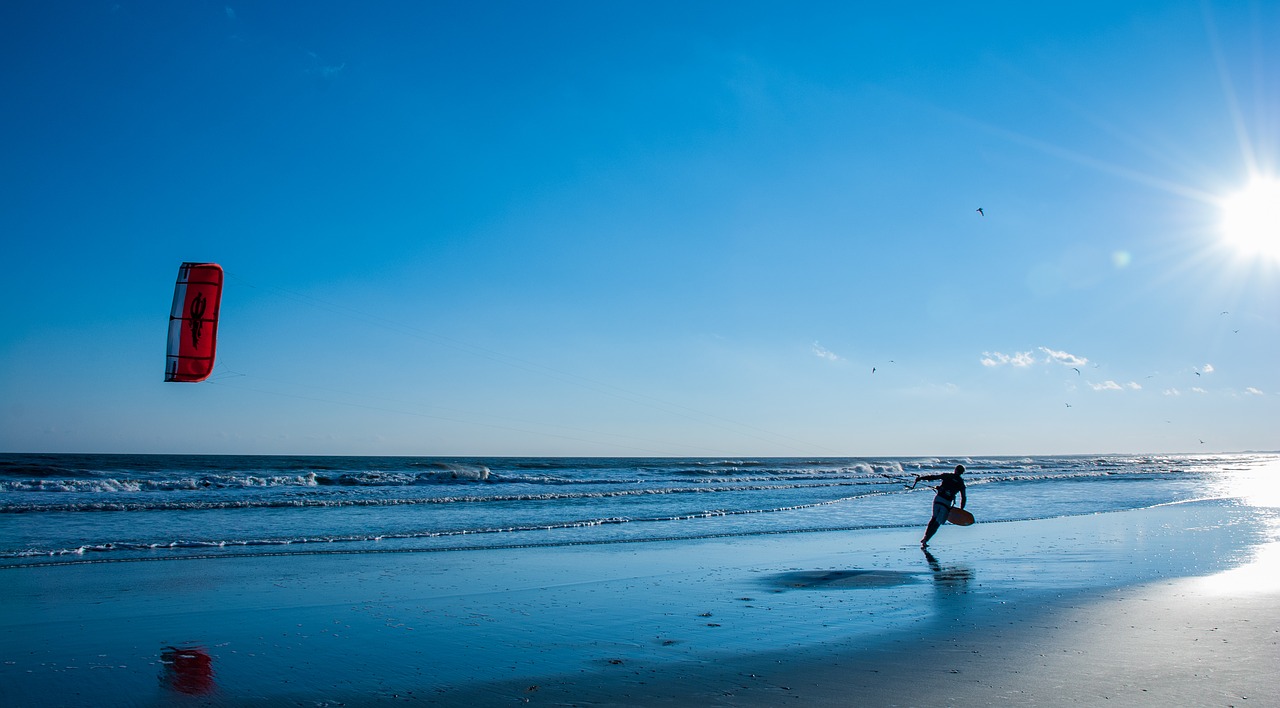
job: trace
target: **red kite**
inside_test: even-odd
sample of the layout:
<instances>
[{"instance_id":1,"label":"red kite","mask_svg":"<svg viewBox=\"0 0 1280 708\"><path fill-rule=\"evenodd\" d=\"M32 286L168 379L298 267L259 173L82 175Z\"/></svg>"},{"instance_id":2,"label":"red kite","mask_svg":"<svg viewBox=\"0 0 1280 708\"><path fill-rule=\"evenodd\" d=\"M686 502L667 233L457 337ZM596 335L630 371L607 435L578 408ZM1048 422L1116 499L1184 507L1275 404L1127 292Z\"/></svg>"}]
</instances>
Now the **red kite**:
<instances>
[{"instance_id":1,"label":"red kite","mask_svg":"<svg viewBox=\"0 0 1280 708\"><path fill-rule=\"evenodd\" d=\"M214 366L219 307L223 282L223 270L217 263L185 263L180 265L170 317L165 382L199 382L209 377Z\"/></svg>"}]
</instances>

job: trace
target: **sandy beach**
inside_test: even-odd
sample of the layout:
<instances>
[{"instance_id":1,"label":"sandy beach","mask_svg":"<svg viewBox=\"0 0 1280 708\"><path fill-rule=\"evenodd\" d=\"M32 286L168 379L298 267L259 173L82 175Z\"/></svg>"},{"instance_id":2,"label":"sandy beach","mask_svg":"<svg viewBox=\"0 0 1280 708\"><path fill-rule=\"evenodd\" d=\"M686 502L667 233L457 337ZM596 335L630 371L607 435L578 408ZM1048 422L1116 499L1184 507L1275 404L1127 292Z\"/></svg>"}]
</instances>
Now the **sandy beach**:
<instances>
[{"instance_id":1,"label":"sandy beach","mask_svg":"<svg viewBox=\"0 0 1280 708\"><path fill-rule=\"evenodd\" d=\"M1280 660L1280 573L1275 526L1266 508L1213 499L1129 512L942 529L927 555L918 546L919 528L455 552L288 555L157 562L97 563L2 569L6 601L0 609L0 701L6 705L352 705L414 703L449 705L1099 705L1278 705L1280 696L1269 677Z\"/></svg>"}]
</instances>

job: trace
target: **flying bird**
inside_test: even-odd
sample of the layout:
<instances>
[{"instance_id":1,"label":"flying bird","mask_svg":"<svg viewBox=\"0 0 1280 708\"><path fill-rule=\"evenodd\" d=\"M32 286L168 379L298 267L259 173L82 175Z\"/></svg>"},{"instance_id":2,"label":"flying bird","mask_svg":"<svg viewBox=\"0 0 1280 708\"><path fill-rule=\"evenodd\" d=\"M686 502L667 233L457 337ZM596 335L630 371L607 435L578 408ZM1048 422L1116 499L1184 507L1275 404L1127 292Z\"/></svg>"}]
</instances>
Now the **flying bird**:
<instances>
[{"instance_id":1,"label":"flying bird","mask_svg":"<svg viewBox=\"0 0 1280 708\"><path fill-rule=\"evenodd\" d=\"M1075 367L1072 367L1075 372L1079 375L1081 374L1081 370Z\"/></svg>"},{"instance_id":2,"label":"flying bird","mask_svg":"<svg viewBox=\"0 0 1280 708\"><path fill-rule=\"evenodd\" d=\"M984 212L983 208L980 207L975 210L981 215L979 216L985 216L985 212Z\"/></svg>"},{"instance_id":3,"label":"flying bird","mask_svg":"<svg viewBox=\"0 0 1280 708\"><path fill-rule=\"evenodd\" d=\"M1065 403L1066 407L1069 408L1073 406L1069 403Z\"/></svg>"}]
</instances>

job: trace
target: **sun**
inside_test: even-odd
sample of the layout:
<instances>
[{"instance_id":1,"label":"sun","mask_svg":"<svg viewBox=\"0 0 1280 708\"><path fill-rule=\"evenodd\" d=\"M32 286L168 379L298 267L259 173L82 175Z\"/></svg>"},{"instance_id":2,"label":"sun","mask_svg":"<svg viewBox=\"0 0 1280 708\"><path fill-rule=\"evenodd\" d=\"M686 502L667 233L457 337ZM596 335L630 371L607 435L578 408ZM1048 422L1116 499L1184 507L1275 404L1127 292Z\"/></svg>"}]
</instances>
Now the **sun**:
<instances>
[{"instance_id":1,"label":"sun","mask_svg":"<svg viewBox=\"0 0 1280 708\"><path fill-rule=\"evenodd\" d=\"M1263 256L1280 260L1280 180L1266 177L1254 177L1243 190L1221 201L1222 219L1223 240L1245 254Z\"/></svg>"}]
</instances>

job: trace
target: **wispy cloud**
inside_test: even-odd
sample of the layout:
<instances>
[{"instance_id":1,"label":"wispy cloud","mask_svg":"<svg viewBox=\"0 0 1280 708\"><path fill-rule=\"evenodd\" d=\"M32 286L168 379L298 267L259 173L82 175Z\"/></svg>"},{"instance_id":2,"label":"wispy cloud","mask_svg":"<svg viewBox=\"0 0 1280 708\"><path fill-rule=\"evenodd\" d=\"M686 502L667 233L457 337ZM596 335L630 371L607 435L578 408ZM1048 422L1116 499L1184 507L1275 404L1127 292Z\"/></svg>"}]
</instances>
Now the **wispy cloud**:
<instances>
[{"instance_id":1,"label":"wispy cloud","mask_svg":"<svg viewBox=\"0 0 1280 708\"><path fill-rule=\"evenodd\" d=\"M229 20L234 20L238 19L236 13L233 8L229 6L225 6L225 13Z\"/></svg>"},{"instance_id":2,"label":"wispy cloud","mask_svg":"<svg viewBox=\"0 0 1280 708\"><path fill-rule=\"evenodd\" d=\"M1202 394L1206 394L1209 392L1205 389L1200 387L1193 387L1191 390L1196 393Z\"/></svg>"},{"instance_id":3,"label":"wispy cloud","mask_svg":"<svg viewBox=\"0 0 1280 708\"><path fill-rule=\"evenodd\" d=\"M1214 373L1215 369L1212 364L1207 363L1203 366L1202 371L1204 373Z\"/></svg>"},{"instance_id":4,"label":"wispy cloud","mask_svg":"<svg viewBox=\"0 0 1280 708\"><path fill-rule=\"evenodd\" d=\"M981 360L982 366L993 367L1008 365L1016 367L1028 367L1035 363L1032 353L1028 351L1016 353L1012 355L1008 355L998 352L984 352Z\"/></svg>"},{"instance_id":5,"label":"wispy cloud","mask_svg":"<svg viewBox=\"0 0 1280 708\"><path fill-rule=\"evenodd\" d=\"M822 346L818 341L814 341L812 345L812 352L820 358L835 362L844 360L838 355Z\"/></svg>"},{"instance_id":6,"label":"wispy cloud","mask_svg":"<svg viewBox=\"0 0 1280 708\"><path fill-rule=\"evenodd\" d=\"M1181 392L1176 388L1169 388L1162 393L1167 396L1180 396Z\"/></svg>"},{"instance_id":7,"label":"wispy cloud","mask_svg":"<svg viewBox=\"0 0 1280 708\"><path fill-rule=\"evenodd\" d=\"M1264 392L1257 388L1253 387L1247 387L1244 392L1248 395L1255 395L1260 396L1265 395Z\"/></svg>"},{"instance_id":8,"label":"wispy cloud","mask_svg":"<svg viewBox=\"0 0 1280 708\"><path fill-rule=\"evenodd\" d=\"M345 71L346 65L345 61L339 65L333 65L324 63L315 51L308 51L307 54L312 61L313 66L307 69L306 73L313 74L318 76L327 82L335 79L337 76Z\"/></svg>"},{"instance_id":9,"label":"wispy cloud","mask_svg":"<svg viewBox=\"0 0 1280 708\"><path fill-rule=\"evenodd\" d=\"M1043 346L1039 349L1046 354L1048 363L1059 363L1065 366L1082 366L1088 363L1088 358L1077 356L1064 351L1056 351Z\"/></svg>"},{"instance_id":10,"label":"wispy cloud","mask_svg":"<svg viewBox=\"0 0 1280 708\"><path fill-rule=\"evenodd\" d=\"M1121 384L1113 380L1108 380L1101 383L1089 383L1090 388L1096 391L1125 391L1123 390L1137 391L1142 390L1142 386L1136 382L1132 381L1124 384ZM1164 395L1181 395L1177 389L1167 389Z\"/></svg>"},{"instance_id":11,"label":"wispy cloud","mask_svg":"<svg viewBox=\"0 0 1280 708\"><path fill-rule=\"evenodd\" d=\"M1038 360L1034 351L1017 352L1012 354L1007 354L1000 352L984 352L980 361L984 366L991 367L1010 366L1022 368L1033 366L1038 363L1051 364L1059 364L1069 367L1080 367L1088 364L1088 359L1084 357L1042 346L1037 349L1044 354L1044 358Z\"/></svg>"}]
</instances>

